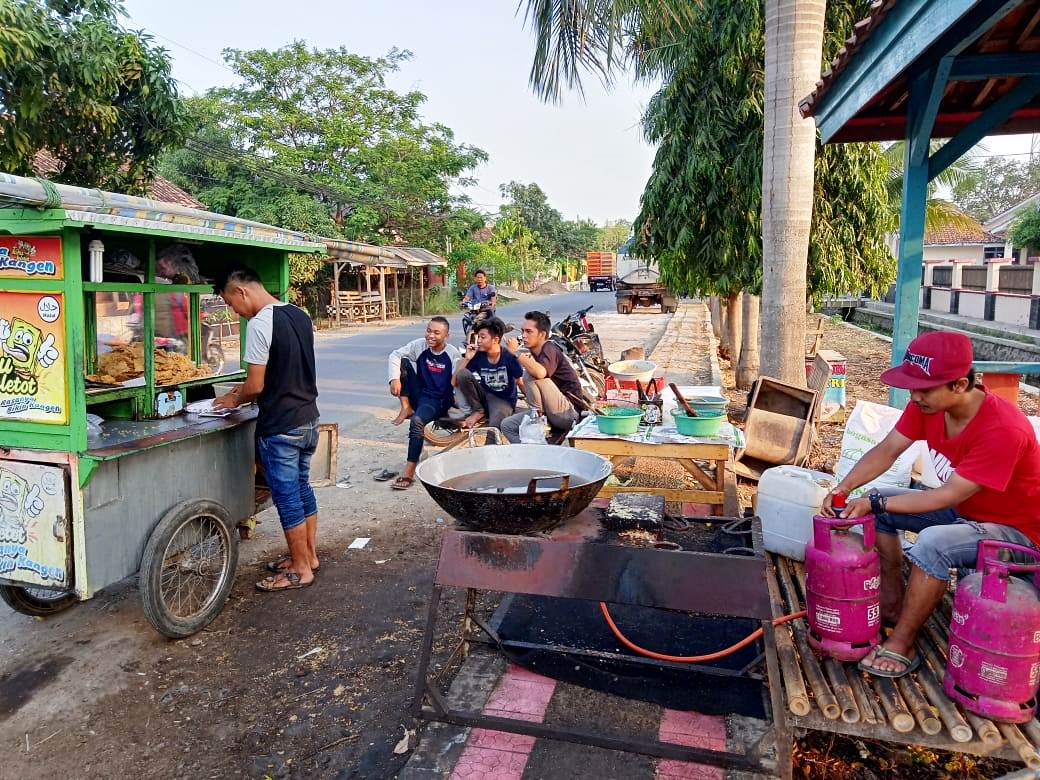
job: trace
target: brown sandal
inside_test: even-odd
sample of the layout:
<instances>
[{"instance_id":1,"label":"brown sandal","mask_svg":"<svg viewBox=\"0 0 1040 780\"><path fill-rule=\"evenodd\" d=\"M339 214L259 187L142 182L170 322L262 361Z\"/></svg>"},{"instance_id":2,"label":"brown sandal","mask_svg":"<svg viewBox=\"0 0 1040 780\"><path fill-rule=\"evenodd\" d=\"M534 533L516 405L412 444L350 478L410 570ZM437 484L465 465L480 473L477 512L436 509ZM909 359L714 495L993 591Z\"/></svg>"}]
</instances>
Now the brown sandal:
<instances>
[{"instance_id":1,"label":"brown sandal","mask_svg":"<svg viewBox=\"0 0 1040 780\"><path fill-rule=\"evenodd\" d=\"M265 566L266 570L275 574L282 574L289 570L289 567L284 565L292 561L291 556L285 555L278 559L268 562ZM320 564L316 567L312 567L312 571L314 574L318 574L320 570Z\"/></svg>"},{"instance_id":2,"label":"brown sandal","mask_svg":"<svg viewBox=\"0 0 1040 780\"><path fill-rule=\"evenodd\" d=\"M265 592L276 592L307 588L314 584L315 580L303 583L299 574L293 571L288 571L272 577L268 577L256 583L255 587L258 591ZM290 584L280 586L274 585L280 575Z\"/></svg>"},{"instance_id":3,"label":"brown sandal","mask_svg":"<svg viewBox=\"0 0 1040 780\"><path fill-rule=\"evenodd\" d=\"M391 485L392 490L406 490L412 487L414 483L414 478L410 477L400 476Z\"/></svg>"}]
</instances>

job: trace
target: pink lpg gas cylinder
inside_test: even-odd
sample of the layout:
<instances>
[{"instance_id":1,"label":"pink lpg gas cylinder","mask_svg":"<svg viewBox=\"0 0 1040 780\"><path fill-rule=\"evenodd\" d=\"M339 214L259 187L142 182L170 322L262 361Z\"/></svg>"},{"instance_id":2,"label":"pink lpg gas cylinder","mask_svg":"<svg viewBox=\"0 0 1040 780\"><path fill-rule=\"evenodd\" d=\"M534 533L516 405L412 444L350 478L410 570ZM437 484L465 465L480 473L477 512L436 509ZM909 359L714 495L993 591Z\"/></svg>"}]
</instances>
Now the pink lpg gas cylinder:
<instances>
[{"instance_id":1,"label":"pink lpg gas cylinder","mask_svg":"<svg viewBox=\"0 0 1040 780\"><path fill-rule=\"evenodd\" d=\"M990 719L1014 723L1028 722L1033 717L1037 708L1036 696L1040 679L1040 596L1032 584L1009 575L1013 572L1040 572L1040 563L1027 565L997 559L1000 550L1012 550L1026 554L1040 562L1040 552L1030 547L994 540L986 540L979 543L976 571L958 584L951 617L947 664L943 686L947 694L971 711Z\"/></svg>"},{"instance_id":2,"label":"pink lpg gas cylinder","mask_svg":"<svg viewBox=\"0 0 1040 780\"><path fill-rule=\"evenodd\" d=\"M806 600L810 645L826 655L842 661L855 661L864 657L880 640L880 559L875 547L875 520L873 514L854 519L820 516L813 517L813 537L805 548ZM834 510L840 512L844 507L844 497L835 496ZM850 526L863 525L863 536L850 532Z\"/></svg>"}]
</instances>

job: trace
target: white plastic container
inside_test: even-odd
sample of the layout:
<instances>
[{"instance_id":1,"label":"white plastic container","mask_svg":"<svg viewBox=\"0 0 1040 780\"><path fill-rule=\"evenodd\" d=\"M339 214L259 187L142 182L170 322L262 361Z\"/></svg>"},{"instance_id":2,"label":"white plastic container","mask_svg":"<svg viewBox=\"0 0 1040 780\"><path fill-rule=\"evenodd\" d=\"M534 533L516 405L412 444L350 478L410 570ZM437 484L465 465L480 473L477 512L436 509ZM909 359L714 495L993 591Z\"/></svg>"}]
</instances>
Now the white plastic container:
<instances>
[{"instance_id":1,"label":"white plastic container","mask_svg":"<svg viewBox=\"0 0 1040 780\"><path fill-rule=\"evenodd\" d=\"M819 513L826 496L836 483L834 475L790 465L783 465L766 470L760 478L757 499L757 515L761 519L764 545L767 550L795 560L804 560L804 548L812 536L812 517Z\"/></svg>"}]
</instances>

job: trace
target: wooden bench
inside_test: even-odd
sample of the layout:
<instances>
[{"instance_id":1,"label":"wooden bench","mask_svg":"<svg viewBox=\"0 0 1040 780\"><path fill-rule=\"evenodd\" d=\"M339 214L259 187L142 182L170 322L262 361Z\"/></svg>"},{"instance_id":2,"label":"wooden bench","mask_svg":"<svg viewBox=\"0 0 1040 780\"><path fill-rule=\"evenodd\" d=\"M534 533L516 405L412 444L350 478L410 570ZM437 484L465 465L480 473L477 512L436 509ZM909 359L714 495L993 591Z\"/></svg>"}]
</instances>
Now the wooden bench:
<instances>
[{"instance_id":1,"label":"wooden bench","mask_svg":"<svg viewBox=\"0 0 1040 780\"><path fill-rule=\"evenodd\" d=\"M381 319L383 302L378 292L370 292L340 291L338 295L337 306L330 305L327 309L330 317L336 317L338 308L339 317L350 323L359 322L366 322Z\"/></svg>"}]
</instances>

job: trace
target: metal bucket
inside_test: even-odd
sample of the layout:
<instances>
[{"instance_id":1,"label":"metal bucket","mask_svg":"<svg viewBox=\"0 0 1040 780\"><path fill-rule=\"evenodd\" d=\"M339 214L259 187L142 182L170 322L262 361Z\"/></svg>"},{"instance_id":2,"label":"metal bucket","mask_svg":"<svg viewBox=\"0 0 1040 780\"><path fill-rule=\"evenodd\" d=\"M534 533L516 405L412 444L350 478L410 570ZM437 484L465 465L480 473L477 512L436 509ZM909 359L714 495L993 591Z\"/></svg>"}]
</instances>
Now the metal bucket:
<instances>
[{"instance_id":1,"label":"metal bucket","mask_svg":"<svg viewBox=\"0 0 1040 780\"><path fill-rule=\"evenodd\" d=\"M610 461L597 454L563 446L519 444L512 445L460 448L435 455L418 466L416 476L436 502L467 529L501 533L528 533L551 529L584 510L614 470ZM479 481L487 485L482 489L470 489L451 485L459 480ZM515 492L497 492L494 487L496 472L501 472L505 490ZM517 475L521 475L525 485L517 485ZM557 481L559 487L542 487Z\"/></svg>"}]
</instances>

